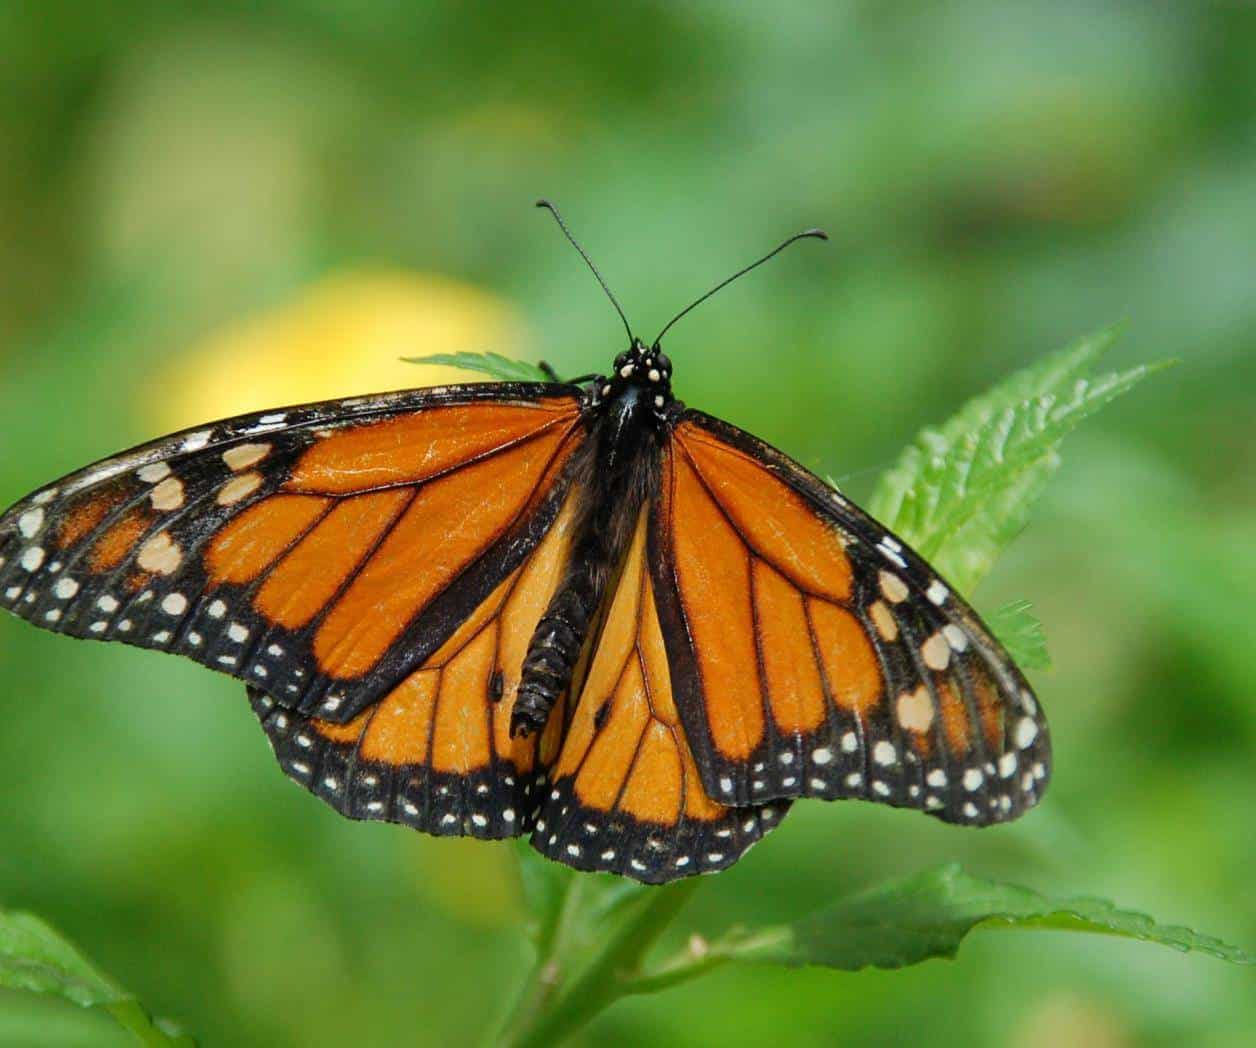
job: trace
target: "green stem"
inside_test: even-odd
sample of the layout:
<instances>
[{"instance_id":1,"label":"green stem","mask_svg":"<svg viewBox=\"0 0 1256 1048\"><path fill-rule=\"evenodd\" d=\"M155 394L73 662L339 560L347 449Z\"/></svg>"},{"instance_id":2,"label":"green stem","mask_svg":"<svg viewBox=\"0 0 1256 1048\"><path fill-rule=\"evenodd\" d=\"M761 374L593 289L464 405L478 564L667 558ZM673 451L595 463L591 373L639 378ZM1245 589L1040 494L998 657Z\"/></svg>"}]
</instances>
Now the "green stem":
<instances>
[{"instance_id":1,"label":"green stem","mask_svg":"<svg viewBox=\"0 0 1256 1048\"><path fill-rule=\"evenodd\" d=\"M613 928L600 951L563 989L549 1007L540 1009L525 1021L509 1027L500 1042L512 1048L549 1048L560 1043L621 997L631 992L645 955L699 886L698 878L691 878L662 888L651 889L620 923Z\"/></svg>"},{"instance_id":2,"label":"green stem","mask_svg":"<svg viewBox=\"0 0 1256 1048\"><path fill-rule=\"evenodd\" d=\"M123 999L106 1003L105 1007L122 1028L126 1029L140 1044L147 1046L168 1046L179 1042L176 1039L169 1037L154 1025L148 1015L139 1003L131 999Z\"/></svg>"},{"instance_id":3,"label":"green stem","mask_svg":"<svg viewBox=\"0 0 1256 1048\"><path fill-rule=\"evenodd\" d=\"M584 886L587 879L576 874L568 877L562 900L553 919L538 930L536 946L537 956L517 1000L494 1043L502 1042L509 1043L519 1030L525 1029L546 1006L554 993L562 976L563 959L578 924L582 901L586 894Z\"/></svg>"},{"instance_id":4,"label":"green stem","mask_svg":"<svg viewBox=\"0 0 1256 1048\"><path fill-rule=\"evenodd\" d=\"M731 932L720 940L708 944L696 935L681 953L631 980L624 988L624 993L639 994L659 992L701 976L732 960L746 961L765 960L776 956L792 942L792 931L784 927L770 927L749 935L740 930Z\"/></svg>"}]
</instances>

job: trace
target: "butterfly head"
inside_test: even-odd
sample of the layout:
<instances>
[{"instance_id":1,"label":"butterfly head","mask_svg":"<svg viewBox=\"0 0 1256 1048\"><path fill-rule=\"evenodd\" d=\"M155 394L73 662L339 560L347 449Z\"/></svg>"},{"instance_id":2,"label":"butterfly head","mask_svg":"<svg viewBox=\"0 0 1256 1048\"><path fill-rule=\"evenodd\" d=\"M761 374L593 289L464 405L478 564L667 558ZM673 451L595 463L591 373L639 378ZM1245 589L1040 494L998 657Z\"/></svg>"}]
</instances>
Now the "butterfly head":
<instances>
[{"instance_id":1,"label":"butterfly head","mask_svg":"<svg viewBox=\"0 0 1256 1048\"><path fill-rule=\"evenodd\" d=\"M671 384L672 362L657 344L649 348L639 339L634 337L629 349L621 353L615 358L611 372L602 385L601 392L602 399L609 399L630 388L637 392L644 391L653 398L653 406L661 411L672 399Z\"/></svg>"}]
</instances>

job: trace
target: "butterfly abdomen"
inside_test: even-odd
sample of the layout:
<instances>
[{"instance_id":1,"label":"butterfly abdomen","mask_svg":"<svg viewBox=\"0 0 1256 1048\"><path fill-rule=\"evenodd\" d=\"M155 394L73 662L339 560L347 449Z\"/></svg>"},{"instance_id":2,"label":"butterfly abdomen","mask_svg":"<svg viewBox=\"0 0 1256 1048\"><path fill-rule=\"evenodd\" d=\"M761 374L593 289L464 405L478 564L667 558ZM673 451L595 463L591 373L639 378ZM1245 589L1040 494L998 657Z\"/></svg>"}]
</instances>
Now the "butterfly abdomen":
<instances>
[{"instance_id":1,"label":"butterfly abdomen","mask_svg":"<svg viewBox=\"0 0 1256 1048\"><path fill-rule=\"evenodd\" d=\"M523 666L521 680L511 718L512 735L526 735L543 728L558 698L568 685L585 640L593 611L605 588L605 581L596 579L587 565L585 570L568 575L534 632Z\"/></svg>"},{"instance_id":2,"label":"butterfly abdomen","mask_svg":"<svg viewBox=\"0 0 1256 1048\"><path fill-rule=\"evenodd\" d=\"M575 667L589 637L589 626L605 595L610 577L626 555L641 507L650 496L657 473L657 421L640 389L630 388L602 407L590 445L595 451L578 482L584 485L587 510L577 527L571 554L562 580L532 635L511 715L511 735L519 736L541 731L559 697L569 687Z\"/></svg>"}]
</instances>

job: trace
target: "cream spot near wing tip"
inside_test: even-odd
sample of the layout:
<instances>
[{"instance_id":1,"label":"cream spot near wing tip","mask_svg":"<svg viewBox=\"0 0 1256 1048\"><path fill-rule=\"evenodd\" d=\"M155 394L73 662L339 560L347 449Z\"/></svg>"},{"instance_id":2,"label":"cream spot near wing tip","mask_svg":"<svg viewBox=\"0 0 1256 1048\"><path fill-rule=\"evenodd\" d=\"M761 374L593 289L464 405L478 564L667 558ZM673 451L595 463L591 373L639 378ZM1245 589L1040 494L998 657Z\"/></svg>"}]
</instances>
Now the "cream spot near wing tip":
<instances>
[{"instance_id":1,"label":"cream spot near wing tip","mask_svg":"<svg viewBox=\"0 0 1256 1048\"><path fill-rule=\"evenodd\" d=\"M235 476L225 483L219 491L216 500L222 506L232 505L240 501L258 489L262 483L262 477L260 473L254 471Z\"/></svg>"},{"instance_id":2,"label":"cream spot near wing tip","mask_svg":"<svg viewBox=\"0 0 1256 1048\"><path fill-rule=\"evenodd\" d=\"M24 513L19 517L18 524L19 531L24 538L32 538L40 529L43 523L45 515L43 508L35 508Z\"/></svg>"},{"instance_id":3,"label":"cream spot near wing tip","mask_svg":"<svg viewBox=\"0 0 1256 1048\"><path fill-rule=\"evenodd\" d=\"M136 471L139 479L147 483L156 483L165 479L171 474L171 470L167 462L156 462L145 465Z\"/></svg>"},{"instance_id":4,"label":"cream spot near wing tip","mask_svg":"<svg viewBox=\"0 0 1256 1048\"><path fill-rule=\"evenodd\" d=\"M907 730L922 733L928 730L933 723L934 711L932 698L927 687L922 684L913 691L900 693L897 702L897 714L900 725Z\"/></svg>"},{"instance_id":5,"label":"cream spot near wing tip","mask_svg":"<svg viewBox=\"0 0 1256 1048\"><path fill-rule=\"evenodd\" d=\"M154 487L150 493L151 504L155 510L164 512L180 508L184 501L184 485L178 477L170 476L163 480Z\"/></svg>"},{"instance_id":6,"label":"cream spot near wing tip","mask_svg":"<svg viewBox=\"0 0 1256 1048\"><path fill-rule=\"evenodd\" d=\"M222 460L234 473L248 468L263 460L271 452L272 445L268 443L246 443L232 447L222 453Z\"/></svg>"},{"instance_id":7,"label":"cream spot near wing tip","mask_svg":"<svg viewBox=\"0 0 1256 1048\"><path fill-rule=\"evenodd\" d=\"M909 593L906 583L897 575L889 571L883 570L879 573L880 588L885 597L892 603L900 603L908 597Z\"/></svg>"},{"instance_id":8,"label":"cream spot near wing tip","mask_svg":"<svg viewBox=\"0 0 1256 1048\"><path fill-rule=\"evenodd\" d=\"M927 667L935 671L945 670L950 660L951 647L943 633L939 632L929 637L921 646L921 656Z\"/></svg>"},{"instance_id":9,"label":"cream spot near wing tip","mask_svg":"<svg viewBox=\"0 0 1256 1048\"><path fill-rule=\"evenodd\" d=\"M173 573L180 565L182 558L182 550L173 540L168 532L164 531L155 535L144 544L137 557L137 564L144 570L166 575Z\"/></svg>"},{"instance_id":10,"label":"cream spot near wing tip","mask_svg":"<svg viewBox=\"0 0 1256 1048\"><path fill-rule=\"evenodd\" d=\"M1015 740L1018 747L1024 749L1033 744L1038 734L1038 728L1036 722L1030 717L1023 717L1018 723L1015 730Z\"/></svg>"},{"instance_id":11,"label":"cream spot near wing tip","mask_svg":"<svg viewBox=\"0 0 1256 1048\"><path fill-rule=\"evenodd\" d=\"M898 625L888 607L883 601L877 600L869 607L869 613L874 625L882 639L888 643L896 640L898 636Z\"/></svg>"}]
</instances>

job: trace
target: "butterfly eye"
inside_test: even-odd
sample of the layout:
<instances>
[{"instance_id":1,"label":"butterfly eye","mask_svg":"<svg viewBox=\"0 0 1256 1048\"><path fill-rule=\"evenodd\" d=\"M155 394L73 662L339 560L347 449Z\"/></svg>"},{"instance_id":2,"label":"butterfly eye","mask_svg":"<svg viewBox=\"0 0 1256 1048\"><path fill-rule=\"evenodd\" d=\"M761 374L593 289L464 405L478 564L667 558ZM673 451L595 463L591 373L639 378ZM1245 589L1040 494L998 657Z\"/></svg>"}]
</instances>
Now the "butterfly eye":
<instances>
[{"instance_id":1,"label":"butterfly eye","mask_svg":"<svg viewBox=\"0 0 1256 1048\"><path fill-rule=\"evenodd\" d=\"M672 368L671 362L665 353L659 352L656 359L657 366L665 378L671 375Z\"/></svg>"}]
</instances>

